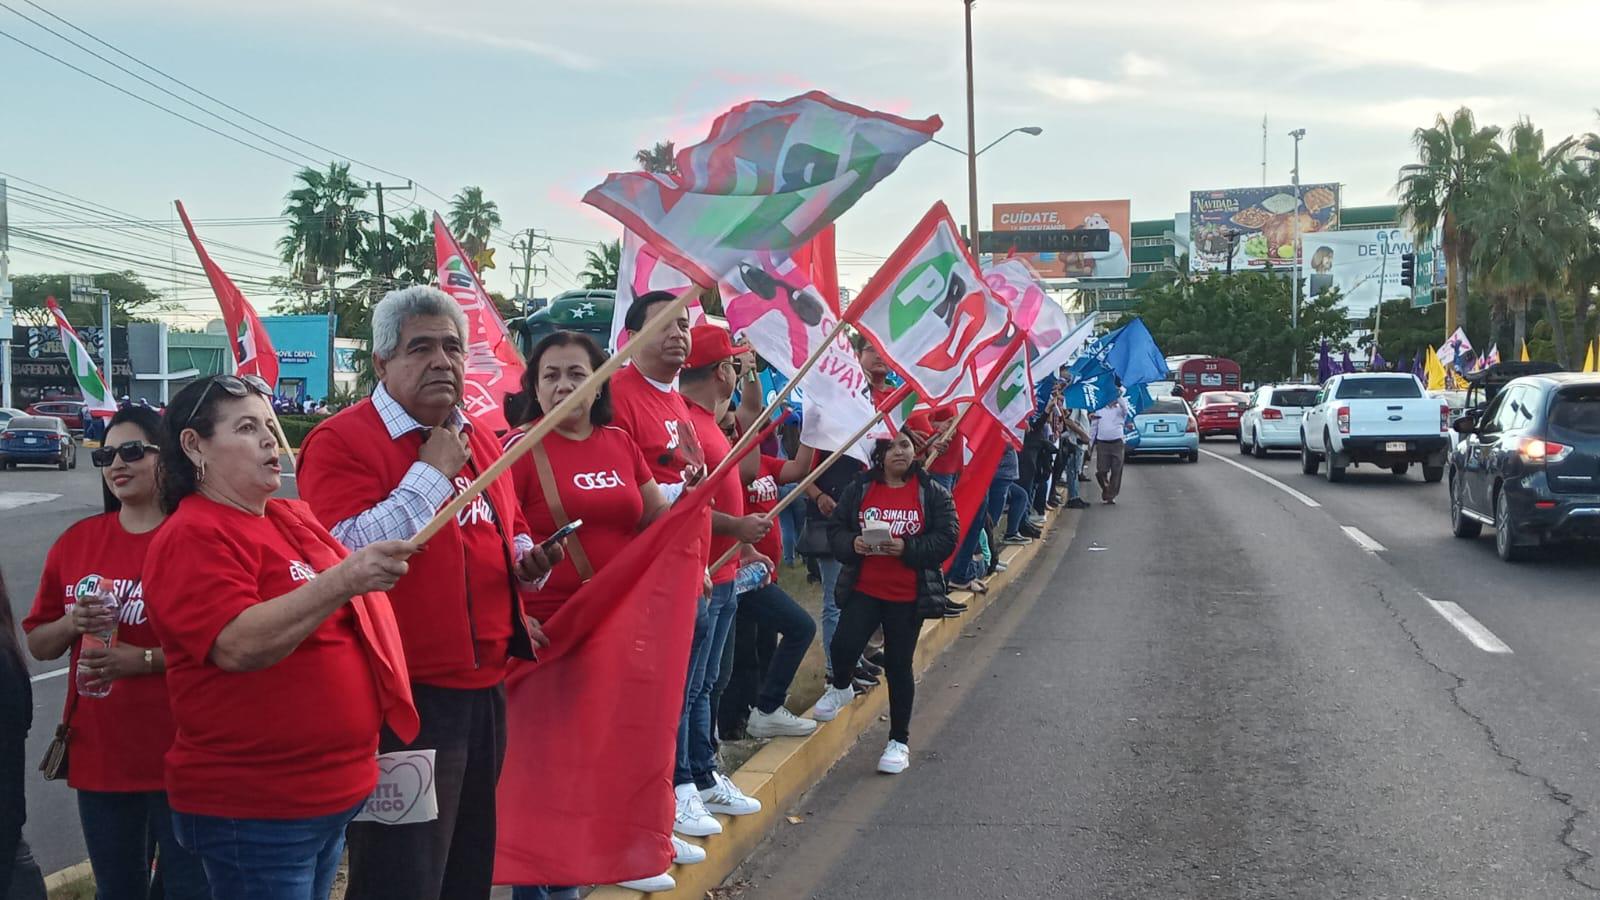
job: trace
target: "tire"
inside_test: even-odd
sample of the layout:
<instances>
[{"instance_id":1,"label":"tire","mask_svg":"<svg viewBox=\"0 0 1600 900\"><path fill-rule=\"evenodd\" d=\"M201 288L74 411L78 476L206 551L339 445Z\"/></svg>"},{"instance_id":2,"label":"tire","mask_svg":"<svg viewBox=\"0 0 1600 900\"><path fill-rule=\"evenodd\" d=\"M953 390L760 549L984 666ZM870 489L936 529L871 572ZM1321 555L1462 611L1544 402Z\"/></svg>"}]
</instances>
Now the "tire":
<instances>
[{"instance_id":1,"label":"tire","mask_svg":"<svg viewBox=\"0 0 1600 900\"><path fill-rule=\"evenodd\" d=\"M1405 476L1409 470L1409 463L1399 463L1390 467L1391 472L1397 476Z\"/></svg>"},{"instance_id":2,"label":"tire","mask_svg":"<svg viewBox=\"0 0 1600 900\"><path fill-rule=\"evenodd\" d=\"M1302 434L1301 461L1301 465L1303 474L1311 476L1315 476L1318 472L1320 462L1320 458L1309 450L1309 449Z\"/></svg>"},{"instance_id":3,"label":"tire","mask_svg":"<svg viewBox=\"0 0 1600 900\"><path fill-rule=\"evenodd\" d=\"M1452 532L1455 537L1463 539L1474 539L1480 536L1482 529L1482 522L1464 515L1464 505L1460 496L1460 485L1453 476L1450 483L1450 509Z\"/></svg>"},{"instance_id":4,"label":"tire","mask_svg":"<svg viewBox=\"0 0 1600 900\"><path fill-rule=\"evenodd\" d=\"M1199 459L1199 454L1198 449L1194 451L1190 451L1185 457L1185 461L1189 463L1197 463Z\"/></svg>"},{"instance_id":5,"label":"tire","mask_svg":"<svg viewBox=\"0 0 1600 900\"><path fill-rule=\"evenodd\" d=\"M1336 465L1337 455L1331 451L1331 438L1325 433L1323 445L1329 449L1326 459L1326 478L1329 483L1339 483L1344 480L1347 467Z\"/></svg>"},{"instance_id":6,"label":"tire","mask_svg":"<svg viewBox=\"0 0 1600 900\"><path fill-rule=\"evenodd\" d=\"M69 463L64 460L58 463L58 467L60 471L69 471Z\"/></svg>"},{"instance_id":7,"label":"tire","mask_svg":"<svg viewBox=\"0 0 1600 900\"><path fill-rule=\"evenodd\" d=\"M1253 433L1252 448L1252 455L1259 460L1263 460L1267 458L1268 454L1267 450L1261 442L1259 431L1258 430Z\"/></svg>"},{"instance_id":8,"label":"tire","mask_svg":"<svg viewBox=\"0 0 1600 900\"><path fill-rule=\"evenodd\" d=\"M1513 563L1527 559L1529 548L1519 544L1520 537L1510 517L1509 503L1503 490L1497 493L1495 511L1495 541L1497 554L1503 561Z\"/></svg>"},{"instance_id":9,"label":"tire","mask_svg":"<svg viewBox=\"0 0 1600 900\"><path fill-rule=\"evenodd\" d=\"M1443 480L1445 469L1443 466L1433 466L1423 465L1423 475L1425 483L1437 483Z\"/></svg>"},{"instance_id":10,"label":"tire","mask_svg":"<svg viewBox=\"0 0 1600 900\"><path fill-rule=\"evenodd\" d=\"M1243 432L1242 429L1238 437L1238 449L1240 456L1249 455L1252 451L1252 446L1246 443Z\"/></svg>"}]
</instances>

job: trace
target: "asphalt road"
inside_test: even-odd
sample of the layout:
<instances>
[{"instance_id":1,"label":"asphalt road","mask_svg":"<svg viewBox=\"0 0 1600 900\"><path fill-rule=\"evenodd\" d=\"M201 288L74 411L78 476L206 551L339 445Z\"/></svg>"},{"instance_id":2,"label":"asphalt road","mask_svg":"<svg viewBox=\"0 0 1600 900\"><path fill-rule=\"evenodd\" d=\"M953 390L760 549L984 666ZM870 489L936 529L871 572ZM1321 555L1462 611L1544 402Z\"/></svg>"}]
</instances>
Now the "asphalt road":
<instances>
[{"instance_id":1,"label":"asphalt road","mask_svg":"<svg viewBox=\"0 0 1600 900\"><path fill-rule=\"evenodd\" d=\"M1196 466L1154 461L1131 465L1119 504L1090 509L1048 544L1029 573L921 682L912 730L913 768L894 778L874 774L886 727L881 725L792 811L801 824L785 824L728 883L752 898L1481 898L1576 898L1596 891L1597 758L1587 728L1600 720L1600 607L1592 587L1600 568L1593 558L1551 558L1511 567L1495 558L1489 538L1460 542L1449 535L1444 487L1355 468L1340 486L1301 475L1294 456L1255 461L1214 440Z\"/></svg>"}]
</instances>

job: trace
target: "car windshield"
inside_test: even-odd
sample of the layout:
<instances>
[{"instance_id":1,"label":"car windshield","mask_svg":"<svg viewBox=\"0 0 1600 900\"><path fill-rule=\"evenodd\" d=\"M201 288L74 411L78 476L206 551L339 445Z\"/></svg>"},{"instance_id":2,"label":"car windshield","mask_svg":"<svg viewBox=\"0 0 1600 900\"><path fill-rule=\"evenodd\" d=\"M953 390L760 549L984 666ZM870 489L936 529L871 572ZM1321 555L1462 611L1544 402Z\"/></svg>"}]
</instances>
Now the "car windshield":
<instances>
[{"instance_id":1,"label":"car windshield","mask_svg":"<svg viewBox=\"0 0 1600 900\"><path fill-rule=\"evenodd\" d=\"M1420 384L1413 376L1397 377L1353 378L1341 381L1335 399L1401 399L1418 398L1422 396Z\"/></svg>"},{"instance_id":2,"label":"car windshield","mask_svg":"<svg viewBox=\"0 0 1600 900\"><path fill-rule=\"evenodd\" d=\"M1277 407L1308 408L1315 405L1316 390L1308 388L1298 389L1273 390L1270 402L1272 406Z\"/></svg>"},{"instance_id":3,"label":"car windshield","mask_svg":"<svg viewBox=\"0 0 1600 900\"><path fill-rule=\"evenodd\" d=\"M13 429L39 430L56 431L56 420L42 417L17 417L10 420L9 427Z\"/></svg>"},{"instance_id":4,"label":"car windshield","mask_svg":"<svg viewBox=\"0 0 1600 900\"><path fill-rule=\"evenodd\" d=\"M1600 437L1600 391L1592 387L1576 390L1569 389L1558 394L1549 416L1549 424L1553 437L1567 436L1591 438Z\"/></svg>"},{"instance_id":5,"label":"car windshield","mask_svg":"<svg viewBox=\"0 0 1600 900\"><path fill-rule=\"evenodd\" d=\"M1188 410L1185 404L1179 400L1166 399L1153 402L1141 415L1187 415Z\"/></svg>"}]
</instances>

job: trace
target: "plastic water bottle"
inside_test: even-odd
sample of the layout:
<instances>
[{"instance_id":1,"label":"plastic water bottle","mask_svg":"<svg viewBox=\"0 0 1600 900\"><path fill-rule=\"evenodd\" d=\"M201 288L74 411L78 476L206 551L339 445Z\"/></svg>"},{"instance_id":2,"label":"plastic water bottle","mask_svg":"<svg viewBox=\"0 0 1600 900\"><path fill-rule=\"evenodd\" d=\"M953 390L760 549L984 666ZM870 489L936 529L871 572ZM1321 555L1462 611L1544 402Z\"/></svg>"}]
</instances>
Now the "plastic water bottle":
<instances>
[{"instance_id":1,"label":"plastic water bottle","mask_svg":"<svg viewBox=\"0 0 1600 900\"><path fill-rule=\"evenodd\" d=\"M76 603L106 610L111 616L112 625L108 630L83 635L83 648L92 647L97 640L104 647L109 648L115 645L120 604L118 599L102 580L96 577L80 583L75 593ZM82 666L80 654L80 663L75 674L77 692L83 698L103 698L109 695L113 683L92 679Z\"/></svg>"},{"instance_id":2,"label":"plastic water bottle","mask_svg":"<svg viewBox=\"0 0 1600 900\"><path fill-rule=\"evenodd\" d=\"M768 567L759 561L755 561L747 564L738 569L734 583L736 595L757 589L768 583L769 579Z\"/></svg>"}]
</instances>

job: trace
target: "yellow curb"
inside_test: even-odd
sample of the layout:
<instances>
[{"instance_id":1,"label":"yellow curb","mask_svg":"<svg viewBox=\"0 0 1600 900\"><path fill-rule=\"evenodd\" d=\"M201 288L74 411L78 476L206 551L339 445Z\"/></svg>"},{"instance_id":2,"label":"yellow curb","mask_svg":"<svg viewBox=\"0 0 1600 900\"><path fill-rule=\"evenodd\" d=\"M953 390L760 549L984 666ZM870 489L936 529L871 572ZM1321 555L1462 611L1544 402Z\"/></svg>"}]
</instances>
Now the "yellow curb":
<instances>
[{"instance_id":1,"label":"yellow curb","mask_svg":"<svg viewBox=\"0 0 1600 900\"><path fill-rule=\"evenodd\" d=\"M44 878L47 895L63 889L76 882L92 878L92 869L90 863L86 860L50 874Z\"/></svg>"},{"instance_id":2,"label":"yellow curb","mask_svg":"<svg viewBox=\"0 0 1600 900\"><path fill-rule=\"evenodd\" d=\"M736 785L763 804L759 813L737 817L717 815L724 829L721 835L690 840L707 849L707 859L699 864L674 866L671 873L678 885L673 891L648 895L615 886L601 886L588 895L588 900L636 900L647 895L653 900L699 900L725 880L778 824L795 801L819 782L887 710L887 687L868 692L806 738L779 738L771 740L731 776ZM914 667L920 677L941 653L961 637L969 623L977 619L1022 572L1041 548L1041 539L1025 546L999 548L1009 568L988 580L988 593L952 592L952 598L969 603L971 608L959 618L925 621L920 637ZM1047 535L1055 519L1053 515L1043 531Z\"/></svg>"}]
</instances>

